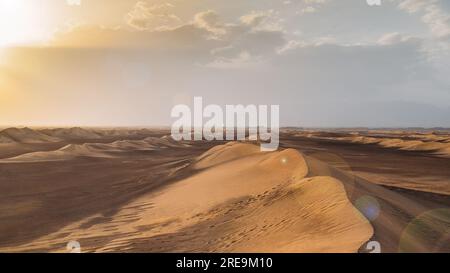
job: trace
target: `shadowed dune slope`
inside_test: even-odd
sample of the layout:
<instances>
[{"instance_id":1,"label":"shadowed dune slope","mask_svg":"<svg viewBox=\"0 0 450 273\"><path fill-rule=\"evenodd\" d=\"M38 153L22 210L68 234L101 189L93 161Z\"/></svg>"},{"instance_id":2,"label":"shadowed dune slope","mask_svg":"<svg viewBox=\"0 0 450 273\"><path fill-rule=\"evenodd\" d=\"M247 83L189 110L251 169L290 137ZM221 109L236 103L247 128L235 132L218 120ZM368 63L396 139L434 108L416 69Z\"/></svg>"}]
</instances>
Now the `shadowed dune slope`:
<instances>
[{"instance_id":1,"label":"shadowed dune slope","mask_svg":"<svg viewBox=\"0 0 450 273\"><path fill-rule=\"evenodd\" d=\"M69 225L55 233L44 236L26 245L19 246L6 250L13 251L44 249L51 251L64 251L65 244L74 237L83 245L83 251L94 252L184 252L212 251L217 252L356 252L373 234L372 226L349 201L342 183L335 178L318 176L310 177L308 165L302 154L295 150L289 149L277 152L264 153L258 152L260 147L249 144L235 143L214 148L207 152L194 163L193 168L208 168L154 192L144 195L124 206L106 222L95 222L99 214ZM220 155L226 155L222 164Z\"/></svg>"},{"instance_id":2,"label":"shadowed dune slope","mask_svg":"<svg viewBox=\"0 0 450 273\"><path fill-rule=\"evenodd\" d=\"M12 143L16 142L21 143L34 143L57 142L62 140L56 137L49 136L40 132L24 127L26 128L10 128L0 131L0 143Z\"/></svg>"},{"instance_id":3,"label":"shadowed dune slope","mask_svg":"<svg viewBox=\"0 0 450 273\"><path fill-rule=\"evenodd\" d=\"M0 144L8 144L15 143L15 141L11 138L5 134L1 134L0 132Z\"/></svg>"}]
</instances>

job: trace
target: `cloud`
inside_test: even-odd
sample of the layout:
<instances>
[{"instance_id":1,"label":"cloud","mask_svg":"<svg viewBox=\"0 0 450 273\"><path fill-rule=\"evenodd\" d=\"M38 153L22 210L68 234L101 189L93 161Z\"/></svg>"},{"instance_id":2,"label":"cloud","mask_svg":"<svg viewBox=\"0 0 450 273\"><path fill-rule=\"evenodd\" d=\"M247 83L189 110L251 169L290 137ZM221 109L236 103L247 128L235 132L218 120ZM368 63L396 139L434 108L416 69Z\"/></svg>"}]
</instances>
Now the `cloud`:
<instances>
[{"instance_id":1,"label":"cloud","mask_svg":"<svg viewBox=\"0 0 450 273\"><path fill-rule=\"evenodd\" d=\"M222 69L235 69L250 68L258 66L262 61L261 57L256 56L252 56L249 52L245 51L241 51L236 57L229 57L231 58L223 57L218 57L211 62L205 65L206 67Z\"/></svg>"},{"instance_id":2,"label":"cloud","mask_svg":"<svg viewBox=\"0 0 450 273\"><path fill-rule=\"evenodd\" d=\"M398 5L400 9L404 10L410 13L415 13L424 9L429 6L433 5L439 1L437 0L403 0Z\"/></svg>"},{"instance_id":3,"label":"cloud","mask_svg":"<svg viewBox=\"0 0 450 273\"><path fill-rule=\"evenodd\" d=\"M115 28L92 25L80 25L69 30L56 33L54 39L50 42L50 46L55 47L84 48L103 48L132 49L137 48L161 52L160 51L168 52L182 50L192 52L209 51L213 48L226 46L226 41L221 41L217 39L211 39L211 37L217 34L211 28L200 25L194 22L190 22L173 28L160 28L156 30L143 30L137 31L122 27Z\"/></svg>"},{"instance_id":4,"label":"cloud","mask_svg":"<svg viewBox=\"0 0 450 273\"><path fill-rule=\"evenodd\" d=\"M283 54L287 54L291 51L307 47L315 47L327 45L339 45L335 37L328 36L324 36L322 37L318 37L308 41L304 41L292 40L289 41L283 45L277 48L277 53L281 55ZM340 45L343 46L349 46L347 45Z\"/></svg>"},{"instance_id":5,"label":"cloud","mask_svg":"<svg viewBox=\"0 0 450 273\"><path fill-rule=\"evenodd\" d=\"M271 9L266 11L253 11L247 14L240 17L240 22L244 25L251 27L253 30L272 31L282 31L283 29L282 24L283 20L279 18L279 13Z\"/></svg>"},{"instance_id":6,"label":"cloud","mask_svg":"<svg viewBox=\"0 0 450 273\"><path fill-rule=\"evenodd\" d=\"M425 14L422 18L423 22L427 24L430 28L432 34L438 38L442 39L446 39L450 37L450 14L444 11L435 5L429 5L425 10Z\"/></svg>"},{"instance_id":7,"label":"cloud","mask_svg":"<svg viewBox=\"0 0 450 273\"><path fill-rule=\"evenodd\" d=\"M156 20L141 24L141 28L132 27L110 28L95 26L79 26L69 31L59 33L51 45L57 47L42 53L34 62L40 70L50 71L56 80L40 81L43 85L39 91L49 92L55 103L47 108L64 104L73 119L78 122L77 111L85 106L85 96L91 98L92 106L86 111L84 120L89 120L87 115L102 117L120 116L121 125L136 119L141 125L147 122L168 124L172 99L181 92L188 96L201 95L211 103L242 103L281 104L284 125L338 126L390 126L450 125L447 117L450 98L448 73L438 78L438 74L444 72L432 66L423 50L423 46L427 39L416 39L393 27L376 29L368 28L368 42L359 44L336 31L328 32L329 23L316 29L314 24L303 24L312 27L311 34L293 36L285 29L290 25L281 20L283 13L269 9L256 11L253 6L248 8L249 12L223 18L214 10L207 10L190 15L190 19L172 27L160 28L167 23ZM438 16L424 17L432 8L417 2L411 2L401 8L421 15L422 20L436 20ZM293 16L298 18L303 17L308 22L316 22L314 16ZM22 61L23 65L18 71L27 71L30 62ZM45 116L42 120L60 116L55 111ZM301 3L311 5L325 2L308 0ZM60 97L58 91L70 89ZM71 80L78 83L66 87ZM436 56L442 59L442 52L437 52ZM94 101L99 103L102 107L94 107ZM396 14L406 15L395 9ZM442 61L442 65L448 66L448 62Z\"/></svg>"},{"instance_id":8,"label":"cloud","mask_svg":"<svg viewBox=\"0 0 450 273\"><path fill-rule=\"evenodd\" d=\"M297 11L297 14L302 14L315 13L325 4L331 1L329 0L303 0L304 7L299 11Z\"/></svg>"},{"instance_id":9,"label":"cloud","mask_svg":"<svg viewBox=\"0 0 450 273\"><path fill-rule=\"evenodd\" d=\"M329 2L329 0L302 0L307 4L323 4L327 2Z\"/></svg>"},{"instance_id":10,"label":"cloud","mask_svg":"<svg viewBox=\"0 0 450 273\"><path fill-rule=\"evenodd\" d=\"M78 26L68 31L58 33L51 46L68 47L97 48L120 48L124 49L137 48L154 52L163 52L171 57L177 52L184 55L183 60L210 67L230 68L237 68L241 63L244 68L250 63L254 65L262 63L276 53L276 49L285 44L284 31L279 24L276 12L270 10L266 11L253 11L240 17L237 23L224 23L216 12L212 10L207 10L195 14L190 22L172 28L144 29L135 32L125 28L109 28L94 26Z\"/></svg>"},{"instance_id":11,"label":"cloud","mask_svg":"<svg viewBox=\"0 0 450 273\"><path fill-rule=\"evenodd\" d=\"M311 6L308 6L304 8L301 10L301 13L314 13L318 10L316 8Z\"/></svg>"},{"instance_id":12,"label":"cloud","mask_svg":"<svg viewBox=\"0 0 450 273\"><path fill-rule=\"evenodd\" d=\"M443 9L440 5L440 0L404 0L399 3L398 7L410 13L422 13L421 19L429 28L434 37L441 39L446 39L450 38L450 14Z\"/></svg>"},{"instance_id":13,"label":"cloud","mask_svg":"<svg viewBox=\"0 0 450 273\"><path fill-rule=\"evenodd\" d=\"M307 46L309 44L303 41L301 41L291 40L286 43L278 48L277 49L277 53L280 54L284 54L290 51L298 48Z\"/></svg>"},{"instance_id":14,"label":"cloud","mask_svg":"<svg viewBox=\"0 0 450 273\"><path fill-rule=\"evenodd\" d=\"M126 16L126 22L132 27L139 30L149 30L174 27L181 24L181 19L170 11L174 6L173 4L167 3L156 5L152 5L148 2L144 1L138 1L130 12Z\"/></svg>"},{"instance_id":15,"label":"cloud","mask_svg":"<svg viewBox=\"0 0 450 273\"><path fill-rule=\"evenodd\" d=\"M250 63L253 66L264 63L265 60L270 59L272 55L276 54L276 49L285 43L284 32L276 17L276 13L271 10L267 11L253 11L239 18L239 24L226 24L226 31L227 35L222 39L227 42L225 47L216 48L211 51L214 60L206 65L209 67L232 68L238 68L240 63L244 68L248 68Z\"/></svg>"},{"instance_id":16,"label":"cloud","mask_svg":"<svg viewBox=\"0 0 450 273\"><path fill-rule=\"evenodd\" d=\"M406 36L401 34L397 32L393 32L391 33L387 33L383 35L378 39L377 43L380 45L392 45L404 42L406 42L416 40L410 36Z\"/></svg>"},{"instance_id":17,"label":"cloud","mask_svg":"<svg viewBox=\"0 0 450 273\"><path fill-rule=\"evenodd\" d=\"M207 10L209 11L200 12L194 15L194 24L198 27L206 30L217 36L220 36L226 34L227 30L226 31L226 26L222 23L220 21L219 16L216 12L212 10Z\"/></svg>"},{"instance_id":18,"label":"cloud","mask_svg":"<svg viewBox=\"0 0 450 273\"><path fill-rule=\"evenodd\" d=\"M310 90L320 91L321 94L329 92L338 96L345 94L360 94L366 96L374 95L375 93L370 94L369 90L383 92L383 87L410 79L412 71L422 77L427 77L432 74L429 66L423 63L419 45L412 43L402 42L388 47L375 45L359 46L344 46L336 44L325 44L321 45L311 44L305 44L294 46L290 51L284 51L273 63L287 70L293 69L291 73L298 79L290 79L294 82L302 81Z\"/></svg>"}]
</instances>

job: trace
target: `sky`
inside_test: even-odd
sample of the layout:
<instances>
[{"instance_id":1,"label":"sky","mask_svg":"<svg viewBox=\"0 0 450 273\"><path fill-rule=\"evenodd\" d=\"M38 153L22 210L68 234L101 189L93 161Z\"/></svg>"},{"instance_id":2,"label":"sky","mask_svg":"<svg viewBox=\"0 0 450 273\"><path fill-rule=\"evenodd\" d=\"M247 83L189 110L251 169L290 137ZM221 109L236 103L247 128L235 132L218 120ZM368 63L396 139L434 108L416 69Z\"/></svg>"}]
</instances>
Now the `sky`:
<instances>
[{"instance_id":1,"label":"sky","mask_svg":"<svg viewBox=\"0 0 450 273\"><path fill-rule=\"evenodd\" d=\"M171 108L179 103L192 104L194 96L202 96L205 104L233 104L280 105L280 122L282 126L326 127L450 127L450 8L450 0L382 0L381 6L369 6L365 0L147 0L48 0L0 0L0 125L17 126L152 126L169 125L174 121L170 116Z\"/></svg>"}]
</instances>

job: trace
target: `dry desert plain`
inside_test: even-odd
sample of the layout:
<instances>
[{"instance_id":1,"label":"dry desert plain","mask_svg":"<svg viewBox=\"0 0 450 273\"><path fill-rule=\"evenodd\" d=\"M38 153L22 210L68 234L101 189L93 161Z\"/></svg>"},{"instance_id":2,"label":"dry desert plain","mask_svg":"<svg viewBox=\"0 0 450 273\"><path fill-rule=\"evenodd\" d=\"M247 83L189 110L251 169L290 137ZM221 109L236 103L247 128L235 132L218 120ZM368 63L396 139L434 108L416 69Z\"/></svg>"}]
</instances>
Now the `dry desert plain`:
<instances>
[{"instance_id":1,"label":"dry desert plain","mask_svg":"<svg viewBox=\"0 0 450 273\"><path fill-rule=\"evenodd\" d=\"M273 152L261 152L258 143L213 141L177 142L171 139L169 130L162 128L6 128L0 131L0 252L67 252L66 245L71 241L80 242L82 252L371 252L374 241L382 252L450 252L450 133L444 130L370 130L366 129L328 130L283 129L280 136L280 150Z\"/></svg>"}]
</instances>

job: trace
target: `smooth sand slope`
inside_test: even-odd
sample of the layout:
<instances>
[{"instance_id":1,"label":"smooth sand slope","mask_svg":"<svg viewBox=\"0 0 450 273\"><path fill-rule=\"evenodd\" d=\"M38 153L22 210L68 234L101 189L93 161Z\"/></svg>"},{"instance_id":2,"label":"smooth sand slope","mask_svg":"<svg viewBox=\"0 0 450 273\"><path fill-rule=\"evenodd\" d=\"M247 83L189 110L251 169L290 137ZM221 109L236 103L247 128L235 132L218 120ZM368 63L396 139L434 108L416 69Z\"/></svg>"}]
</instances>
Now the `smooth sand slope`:
<instances>
[{"instance_id":1,"label":"smooth sand slope","mask_svg":"<svg viewBox=\"0 0 450 273\"><path fill-rule=\"evenodd\" d=\"M349 201L342 183L335 178L327 176L311 176L308 164L303 155L292 149L269 153L259 152L259 147L251 144L229 143L212 149L193 161L191 165L179 172L192 173L188 177L158 190L142 196L122 207L106 221L95 221L102 215L93 215L85 219L70 224L54 233L43 236L28 243L12 247L0 248L0 251L49 251L64 252L67 241L76 240L81 243L83 251L101 252L106 251L122 251L139 252L156 251L165 252L188 251L261 252L357 252L360 247L372 237L373 229L369 222Z\"/></svg>"}]
</instances>

